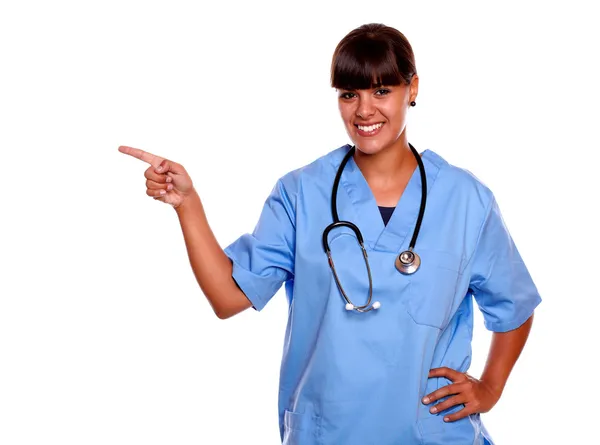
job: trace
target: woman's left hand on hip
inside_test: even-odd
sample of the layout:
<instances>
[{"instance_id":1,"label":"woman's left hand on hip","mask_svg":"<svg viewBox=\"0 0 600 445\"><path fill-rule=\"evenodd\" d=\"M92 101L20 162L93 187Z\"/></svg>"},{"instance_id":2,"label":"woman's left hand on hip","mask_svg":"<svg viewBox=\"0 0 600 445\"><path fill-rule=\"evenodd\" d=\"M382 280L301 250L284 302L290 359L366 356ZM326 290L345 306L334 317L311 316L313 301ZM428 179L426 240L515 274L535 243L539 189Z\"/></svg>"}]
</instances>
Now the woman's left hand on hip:
<instances>
[{"instance_id":1,"label":"woman's left hand on hip","mask_svg":"<svg viewBox=\"0 0 600 445\"><path fill-rule=\"evenodd\" d=\"M431 369L429 373L429 378L438 377L445 377L452 381L452 383L444 386L433 392L425 396L422 401L427 405L445 397L450 396L442 402L431 406L430 412L434 413L438 413L457 405L463 404L464 408L454 413L450 414L444 416L444 420L448 422L455 421L475 413L481 413L488 412L496 403L500 399L500 394L484 382L473 377L466 373L459 372L453 369L445 367Z\"/></svg>"}]
</instances>

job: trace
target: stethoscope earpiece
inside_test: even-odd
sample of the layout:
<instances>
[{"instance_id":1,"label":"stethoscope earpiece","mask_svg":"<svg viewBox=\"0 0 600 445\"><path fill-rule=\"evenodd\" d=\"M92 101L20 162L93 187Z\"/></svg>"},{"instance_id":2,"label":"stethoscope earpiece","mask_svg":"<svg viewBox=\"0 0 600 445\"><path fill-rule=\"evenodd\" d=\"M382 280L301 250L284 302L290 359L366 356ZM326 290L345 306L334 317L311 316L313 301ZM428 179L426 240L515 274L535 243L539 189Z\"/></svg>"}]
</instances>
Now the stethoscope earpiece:
<instances>
[{"instance_id":1,"label":"stethoscope earpiece","mask_svg":"<svg viewBox=\"0 0 600 445\"><path fill-rule=\"evenodd\" d=\"M365 310L361 310L365 308L356 308L352 303L348 303L345 305L345 309L348 311L356 310L360 312L366 312ZM371 308L375 310L380 308L381 307L381 303L378 301L374 301Z\"/></svg>"}]
</instances>

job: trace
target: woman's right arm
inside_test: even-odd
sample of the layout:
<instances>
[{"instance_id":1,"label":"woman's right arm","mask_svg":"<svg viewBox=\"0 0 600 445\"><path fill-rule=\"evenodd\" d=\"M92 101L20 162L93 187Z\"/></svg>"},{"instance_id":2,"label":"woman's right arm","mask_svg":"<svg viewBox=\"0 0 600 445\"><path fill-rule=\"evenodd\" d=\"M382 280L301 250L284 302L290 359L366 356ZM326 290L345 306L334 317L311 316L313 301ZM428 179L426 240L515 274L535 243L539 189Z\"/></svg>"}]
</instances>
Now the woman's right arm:
<instances>
[{"instance_id":1,"label":"woman's right arm","mask_svg":"<svg viewBox=\"0 0 600 445\"><path fill-rule=\"evenodd\" d=\"M232 262L226 255L216 239L208 223L200 197L194 189L175 209L180 222L190 263L199 286L211 305L216 315L221 319L226 319L252 306L250 301L238 286L232 276Z\"/></svg>"},{"instance_id":2,"label":"woman's right arm","mask_svg":"<svg viewBox=\"0 0 600 445\"><path fill-rule=\"evenodd\" d=\"M222 319L228 318L252 306L251 302L237 284L232 276L233 265L217 242L208 223L200 198L193 186L190 176L182 165L137 148L126 146L119 146L119 151L150 164L144 173L147 188L146 194L156 200L169 204L176 209L181 225L190 262L197 281L217 316Z\"/></svg>"}]
</instances>

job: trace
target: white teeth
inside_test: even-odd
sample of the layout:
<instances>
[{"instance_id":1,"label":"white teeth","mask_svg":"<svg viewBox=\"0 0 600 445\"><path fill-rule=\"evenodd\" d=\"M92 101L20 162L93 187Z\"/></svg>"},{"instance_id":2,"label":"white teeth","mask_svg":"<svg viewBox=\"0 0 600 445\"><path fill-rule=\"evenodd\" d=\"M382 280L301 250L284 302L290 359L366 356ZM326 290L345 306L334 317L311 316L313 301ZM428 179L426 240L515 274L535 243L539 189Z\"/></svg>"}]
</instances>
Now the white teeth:
<instances>
[{"instance_id":1,"label":"white teeth","mask_svg":"<svg viewBox=\"0 0 600 445\"><path fill-rule=\"evenodd\" d=\"M372 132L377 129L380 128L383 124L384 123L379 123L369 126L364 126L358 125L358 127L361 131L368 132Z\"/></svg>"}]
</instances>

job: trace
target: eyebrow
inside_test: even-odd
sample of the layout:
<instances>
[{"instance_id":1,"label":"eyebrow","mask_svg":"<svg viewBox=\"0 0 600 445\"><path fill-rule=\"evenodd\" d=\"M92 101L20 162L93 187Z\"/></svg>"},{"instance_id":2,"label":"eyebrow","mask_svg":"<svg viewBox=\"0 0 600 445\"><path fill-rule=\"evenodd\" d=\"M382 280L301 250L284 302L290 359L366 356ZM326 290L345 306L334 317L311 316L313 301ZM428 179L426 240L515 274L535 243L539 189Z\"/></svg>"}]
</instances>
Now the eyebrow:
<instances>
[{"instance_id":1,"label":"eyebrow","mask_svg":"<svg viewBox=\"0 0 600 445\"><path fill-rule=\"evenodd\" d=\"M347 92L354 92L358 90L375 90L384 88L389 89L393 88L395 86L393 85L379 84L381 85L373 86L375 87L360 89L362 88L335 88L336 92L344 91Z\"/></svg>"}]
</instances>

